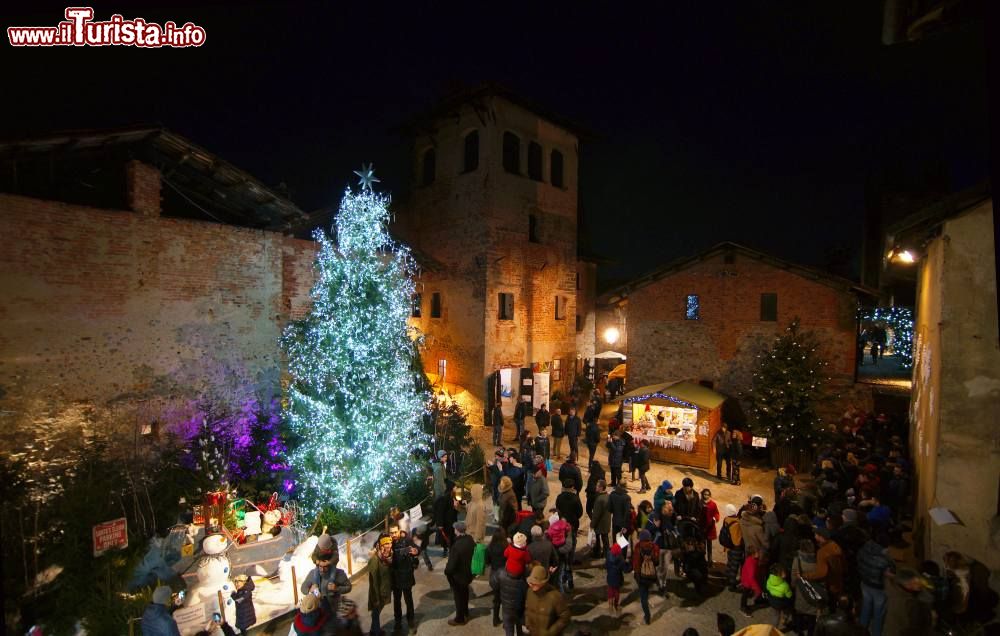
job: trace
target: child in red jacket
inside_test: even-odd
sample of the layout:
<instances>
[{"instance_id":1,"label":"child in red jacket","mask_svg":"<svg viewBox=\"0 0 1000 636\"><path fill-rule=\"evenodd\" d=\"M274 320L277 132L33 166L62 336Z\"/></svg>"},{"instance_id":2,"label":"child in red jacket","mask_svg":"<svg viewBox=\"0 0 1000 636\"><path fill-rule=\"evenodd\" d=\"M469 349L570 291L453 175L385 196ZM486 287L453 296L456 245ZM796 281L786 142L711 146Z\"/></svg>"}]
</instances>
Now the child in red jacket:
<instances>
[{"instance_id":1,"label":"child in red jacket","mask_svg":"<svg viewBox=\"0 0 1000 636\"><path fill-rule=\"evenodd\" d=\"M743 615L748 617L751 616L752 607L749 601L753 600L753 607L762 602L762 588L759 579L759 556L756 549L751 547L747 547L746 554L742 567L740 578L742 589L740 608Z\"/></svg>"},{"instance_id":2,"label":"child in red jacket","mask_svg":"<svg viewBox=\"0 0 1000 636\"><path fill-rule=\"evenodd\" d=\"M513 577L518 578L524 578L527 567L532 561L531 554L526 550L527 540L526 535L519 532L514 535L513 543L506 548L504 554L507 572Z\"/></svg>"}]
</instances>

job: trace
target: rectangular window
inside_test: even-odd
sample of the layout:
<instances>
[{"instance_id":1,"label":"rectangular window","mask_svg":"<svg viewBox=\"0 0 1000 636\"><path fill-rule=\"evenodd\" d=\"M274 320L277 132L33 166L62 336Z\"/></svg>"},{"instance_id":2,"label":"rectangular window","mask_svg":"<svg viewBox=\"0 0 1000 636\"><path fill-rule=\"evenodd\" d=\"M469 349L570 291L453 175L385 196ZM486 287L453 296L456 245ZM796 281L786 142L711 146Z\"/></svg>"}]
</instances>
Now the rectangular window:
<instances>
[{"instance_id":1,"label":"rectangular window","mask_svg":"<svg viewBox=\"0 0 1000 636\"><path fill-rule=\"evenodd\" d=\"M531 141L528 146L528 176L533 180L542 181L542 148L538 143Z\"/></svg>"},{"instance_id":2,"label":"rectangular window","mask_svg":"<svg viewBox=\"0 0 1000 636\"><path fill-rule=\"evenodd\" d=\"M413 295L412 303L411 316L415 318L421 318L422 300L422 296L419 292Z\"/></svg>"},{"instance_id":3,"label":"rectangular window","mask_svg":"<svg viewBox=\"0 0 1000 636\"><path fill-rule=\"evenodd\" d=\"M431 300L431 318L441 318L441 296L440 292L433 292Z\"/></svg>"},{"instance_id":4,"label":"rectangular window","mask_svg":"<svg viewBox=\"0 0 1000 636\"><path fill-rule=\"evenodd\" d=\"M583 331L583 316L582 316L578 314L576 316L576 332L579 332L578 333Z\"/></svg>"},{"instance_id":5,"label":"rectangular window","mask_svg":"<svg viewBox=\"0 0 1000 636\"><path fill-rule=\"evenodd\" d=\"M563 177L563 156L561 152L557 150L553 150L550 157L550 181L553 186L561 188L564 186Z\"/></svg>"},{"instance_id":6,"label":"rectangular window","mask_svg":"<svg viewBox=\"0 0 1000 636\"><path fill-rule=\"evenodd\" d=\"M760 310L760 321L777 321L778 307L776 293L761 293Z\"/></svg>"},{"instance_id":7,"label":"rectangular window","mask_svg":"<svg viewBox=\"0 0 1000 636\"><path fill-rule=\"evenodd\" d=\"M700 304L698 295L686 295L685 319L690 320L700 320Z\"/></svg>"},{"instance_id":8,"label":"rectangular window","mask_svg":"<svg viewBox=\"0 0 1000 636\"><path fill-rule=\"evenodd\" d=\"M502 155L502 161L504 170L509 173L516 174L520 174L520 141L517 136L509 132L505 132L503 136Z\"/></svg>"},{"instance_id":9,"label":"rectangular window","mask_svg":"<svg viewBox=\"0 0 1000 636\"><path fill-rule=\"evenodd\" d=\"M444 384L446 377L446 373L447 363L446 359L438 359L438 371L439 381Z\"/></svg>"},{"instance_id":10,"label":"rectangular window","mask_svg":"<svg viewBox=\"0 0 1000 636\"><path fill-rule=\"evenodd\" d=\"M498 293L498 320L513 320L514 316L514 295L511 293Z\"/></svg>"},{"instance_id":11,"label":"rectangular window","mask_svg":"<svg viewBox=\"0 0 1000 636\"><path fill-rule=\"evenodd\" d=\"M563 296L555 296L555 320L564 320L566 317L566 310L567 298Z\"/></svg>"},{"instance_id":12,"label":"rectangular window","mask_svg":"<svg viewBox=\"0 0 1000 636\"><path fill-rule=\"evenodd\" d=\"M537 243L541 242L538 235L538 227L537 216L533 214L529 214L529 227L528 238L529 242Z\"/></svg>"}]
</instances>

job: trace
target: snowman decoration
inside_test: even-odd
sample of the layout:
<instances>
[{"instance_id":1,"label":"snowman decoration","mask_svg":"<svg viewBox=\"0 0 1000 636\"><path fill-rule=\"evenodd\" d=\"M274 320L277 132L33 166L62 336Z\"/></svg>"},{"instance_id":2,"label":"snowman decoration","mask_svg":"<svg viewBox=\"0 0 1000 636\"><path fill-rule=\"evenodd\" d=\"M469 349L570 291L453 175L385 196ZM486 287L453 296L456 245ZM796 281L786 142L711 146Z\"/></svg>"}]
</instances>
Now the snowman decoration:
<instances>
[{"instance_id":1,"label":"snowman decoration","mask_svg":"<svg viewBox=\"0 0 1000 636\"><path fill-rule=\"evenodd\" d=\"M202 545L204 556L198 561L197 572L198 583L190 592L188 605L203 604L210 606L210 612L218 611L218 593L221 592L225 608L226 622L233 624L235 620L235 608L231 599L231 594L236 589L231 577L231 563L224 553L229 544L225 536L216 533L205 538Z\"/></svg>"}]
</instances>

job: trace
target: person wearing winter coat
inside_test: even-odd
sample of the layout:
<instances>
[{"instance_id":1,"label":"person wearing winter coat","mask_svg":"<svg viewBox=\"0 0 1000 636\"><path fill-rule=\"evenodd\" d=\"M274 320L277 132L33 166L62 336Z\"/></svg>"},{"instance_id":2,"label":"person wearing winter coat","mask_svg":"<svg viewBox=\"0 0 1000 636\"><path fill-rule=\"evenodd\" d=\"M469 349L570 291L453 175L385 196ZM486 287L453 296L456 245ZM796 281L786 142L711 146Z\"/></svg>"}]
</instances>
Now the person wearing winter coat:
<instances>
[{"instance_id":1,"label":"person wearing winter coat","mask_svg":"<svg viewBox=\"0 0 1000 636\"><path fill-rule=\"evenodd\" d=\"M569 446L570 451L573 455L578 456L578 439L582 431L582 423L580 419L576 414L576 409L571 407L565 422L565 431Z\"/></svg>"},{"instance_id":2,"label":"person wearing winter coat","mask_svg":"<svg viewBox=\"0 0 1000 636\"><path fill-rule=\"evenodd\" d=\"M510 448L507 453L507 461L504 468L504 475L510 479L513 488L517 511L521 509L521 503L526 491L526 474L525 470L522 466L516 449Z\"/></svg>"},{"instance_id":3,"label":"person wearing winter coat","mask_svg":"<svg viewBox=\"0 0 1000 636\"><path fill-rule=\"evenodd\" d=\"M764 531L762 515L761 511L757 504L752 503L740 514L740 525L744 546L748 553L751 549L759 555L762 556L768 553L770 546L768 539Z\"/></svg>"},{"instance_id":4,"label":"person wearing winter coat","mask_svg":"<svg viewBox=\"0 0 1000 636\"><path fill-rule=\"evenodd\" d=\"M535 415L535 422L539 430L540 431L550 426L551 419L549 411L546 409L546 405L543 403Z\"/></svg>"},{"instance_id":5,"label":"person wearing winter coat","mask_svg":"<svg viewBox=\"0 0 1000 636\"><path fill-rule=\"evenodd\" d=\"M689 519L695 522L699 527L703 522L703 508L702 499L699 493L694 490L694 483L691 478L687 477L682 480L682 490L674 496L674 508L679 520L684 519Z\"/></svg>"},{"instance_id":6,"label":"person wearing winter coat","mask_svg":"<svg viewBox=\"0 0 1000 636\"><path fill-rule=\"evenodd\" d=\"M498 487L500 493L499 508L499 527L504 529L510 536L516 524L517 512L518 509L516 497L511 479L507 476L503 476L500 480Z\"/></svg>"},{"instance_id":7,"label":"person wearing winter coat","mask_svg":"<svg viewBox=\"0 0 1000 636\"><path fill-rule=\"evenodd\" d=\"M535 525L530 529L531 539L527 547L532 562L536 562L544 566L553 572L558 568L558 555L554 547L551 542L545 534L541 525Z\"/></svg>"},{"instance_id":8,"label":"person wearing winter coat","mask_svg":"<svg viewBox=\"0 0 1000 636\"><path fill-rule=\"evenodd\" d=\"M382 609L392 601L392 574L393 544L391 536L383 532L378 538L374 549L370 555L367 567L369 580L368 607L371 613L371 626L369 633L373 636L381 636L384 632L381 627L380 617Z\"/></svg>"},{"instance_id":9,"label":"person wearing winter coat","mask_svg":"<svg viewBox=\"0 0 1000 636\"><path fill-rule=\"evenodd\" d=\"M610 435L607 443L609 468L611 473L611 487L615 488L621 480L622 476L622 467L624 460L624 455L625 443L621 438L621 433L617 431Z\"/></svg>"},{"instance_id":10,"label":"person wearing winter coat","mask_svg":"<svg viewBox=\"0 0 1000 636\"><path fill-rule=\"evenodd\" d=\"M582 491L584 483L580 469L577 465L577 455L571 452L566 461L560 467L558 477L560 483L565 483L566 480L572 480L574 490L578 493Z\"/></svg>"},{"instance_id":11,"label":"person wearing winter coat","mask_svg":"<svg viewBox=\"0 0 1000 636\"><path fill-rule=\"evenodd\" d=\"M728 534L734 547L723 546L726 552L726 579L731 591L736 591L739 580L739 574L745 555L745 549L742 534L738 509L732 504L727 504L725 510L726 516L722 521L724 528L729 527Z\"/></svg>"},{"instance_id":12,"label":"person wearing winter coat","mask_svg":"<svg viewBox=\"0 0 1000 636\"><path fill-rule=\"evenodd\" d=\"M431 461L431 465L433 480L433 492L435 499L441 496L449 489L447 485L447 473L446 469L447 453L443 450L439 450L435 456Z\"/></svg>"},{"instance_id":13,"label":"person wearing winter coat","mask_svg":"<svg viewBox=\"0 0 1000 636\"><path fill-rule=\"evenodd\" d=\"M886 602L887 598L885 588L886 575L893 572L895 568L894 563L888 555L886 548L870 539L860 549L857 556L858 572L861 584L862 594L862 606L859 619L861 624L870 630L872 636L881 636L886 615Z\"/></svg>"},{"instance_id":14,"label":"person wearing winter coat","mask_svg":"<svg viewBox=\"0 0 1000 636\"><path fill-rule=\"evenodd\" d=\"M702 490L701 494L703 507L703 515L701 527L705 541L706 549L706 556L708 564L712 565L712 544L718 538L717 525L719 521L720 515L717 504L712 498L712 492L707 488Z\"/></svg>"},{"instance_id":15,"label":"person wearing winter coat","mask_svg":"<svg viewBox=\"0 0 1000 636\"><path fill-rule=\"evenodd\" d=\"M606 479L605 472L598 461L595 460L590 463L587 483L586 488L586 495L585 510L588 517L592 518L593 507L597 496L596 483Z\"/></svg>"},{"instance_id":16,"label":"person wearing winter coat","mask_svg":"<svg viewBox=\"0 0 1000 636\"><path fill-rule=\"evenodd\" d=\"M303 594L301 598L289 632L289 636L324 636L330 632L330 623L334 618L323 608L319 599L314 594Z\"/></svg>"},{"instance_id":17,"label":"person wearing winter coat","mask_svg":"<svg viewBox=\"0 0 1000 636\"><path fill-rule=\"evenodd\" d=\"M394 616L394 628L396 632L402 632L402 606L405 601L407 629L411 633L416 631L412 590L415 584L414 572L419 551L412 543L403 529L398 525L391 528L390 534L392 539L391 586Z\"/></svg>"},{"instance_id":18,"label":"person wearing winter coat","mask_svg":"<svg viewBox=\"0 0 1000 636\"><path fill-rule=\"evenodd\" d=\"M565 435L565 429L563 419L561 414L561 410L557 408L553 412L551 416L550 421L552 431L553 445L553 454L556 459L562 459L561 450L563 439Z\"/></svg>"},{"instance_id":19,"label":"person wearing winter coat","mask_svg":"<svg viewBox=\"0 0 1000 636\"><path fill-rule=\"evenodd\" d=\"M486 518L487 503L490 499L490 492L486 490L482 484L473 484L471 488L471 494L467 508L467 512L465 521L469 534L476 542L481 543L485 541Z\"/></svg>"},{"instance_id":20,"label":"person wearing winter coat","mask_svg":"<svg viewBox=\"0 0 1000 636\"><path fill-rule=\"evenodd\" d=\"M493 627L501 625L500 611L501 605L501 598L498 575L500 571L505 569L506 563L505 553L508 546L506 531L500 526L493 534L487 547L486 560L490 568L489 584L493 593Z\"/></svg>"},{"instance_id":21,"label":"person wearing winter coat","mask_svg":"<svg viewBox=\"0 0 1000 636\"><path fill-rule=\"evenodd\" d=\"M609 496L606 492L606 483L602 480L597 483L597 496L594 503L591 527L595 534L595 539L592 556L596 558L604 558L609 548L609 534L612 528L612 518L609 500Z\"/></svg>"},{"instance_id":22,"label":"person wearing winter coat","mask_svg":"<svg viewBox=\"0 0 1000 636\"><path fill-rule=\"evenodd\" d=\"M792 561L790 581L791 585L796 586L800 577L804 579L806 575L813 574L816 569L816 552L814 544L808 540L801 540L798 552ZM806 595L800 592L795 592L793 605L794 613L793 622L800 633L810 633L815 625L816 619L822 608L810 603Z\"/></svg>"},{"instance_id":23,"label":"person wearing winter coat","mask_svg":"<svg viewBox=\"0 0 1000 636\"><path fill-rule=\"evenodd\" d=\"M302 580L300 591L302 595L312 593L318 595L323 609L331 616L335 614L341 598L352 591L352 585L348 576L343 570L336 567L339 556L335 543L329 535L325 533L320 536L312 556L315 567Z\"/></svg>"},{"instance_id":24,"label":"person wearing winter coat","mask_svg":"<svg viewBox=\"0 0 1000 636\"><path fill-rule=\"evenodd\" d=\"M609 495L609 505L612 517L612 537L617 537L620 531L624 528L628 527L632 508L632 502L628 494L624 483L619 482L614 489Z\"/></svg>"},{"instance_id":25,"label":"person wearing winter coat","mask_svg":"<svg viewBox=\"0 0 1000 636\"><path fill-rule=\"evenodd\" d=\"M742 434L737 430L733 430L731 436L729 448L729 457L731 465L730 478L730 482L734 485L741 485L741 476L740 471L743 453L743 441Z\"/></svg>"},{"instance_id":26,"label":"person wearing winter coat","mask_svg":"<svg viewBox=\"0 0 1000 636\"><path fill-rule=\"evenodd\" d=\"M448 621L449 625L455 626L467 624L469 618L469 592L473 577L471 568L473 555L475 548L475 541L466 534L466 528L464 522L455 523L455 531L456 537L444 571L452 589L456 610L456 617Z\"/></svg>"},{"instance_id":27,"label":"person wearing winter coat","mask_svg":"<svg viewBox=\"0 0 1000 636\"><path fill-rule=\"evenodd\" d=\"M845 566L843 553L839 545L831 539L830 531L824 528L815 528L814 533L814 539L819 548L816 553L816 566L813 571L804 573L803 576L806 580L820 582L824 584L829 593L829 597L834 601L845 591L844 584Z\"/></svg>"},{"instance_id":28,"label":"person wearing winter coat","mask_svg":"<svg viewBox=\"0 0 1000 636\"><path fill-rule=\"evenodd\" d=\"M453 525L458 520L458 511L455 505L453 490L454 485L449 479L447 491L436 499L432 506L432 519L438 530L438 540L443 549L443 556L447 556L449 548L454 536Z\"/></svg>"},{"instance_id":29,"label":"person wearing winter coat","mask_svg":"<svg viewBox=\"0 0 1000 636\"><path fill-rule=\"evenodd\" d=\"M611 615L617 615L620 611L620 591L624 584L625 574L632 571L631 562L623 554L621 546L616 543L611 546L606 559L605 564L608 602Z\"/></svg>"},{"instance_id":30,"label":"person wearing winter coat","mask_svg":"<svg viewBox=\"0 0 1000 636\"><path fill-rule=\"evenodd\" d=\"M255 584L252 578L244 574L235 578L236 589L232 592L231 597L236 605L236 617L235 626L241 633L245 634L249 628L257 622L254 603L252 596L255 588Z\"/></svg>"},{"instance_id":31,"label":"person wearing winter coat","mask_svg":"<svg viewBox=\"0 0 1000 636\"><path fill-rule=\"evenodd\" d=\"M573 539L575 548L575 534L579 531L581 518L583 515L583 508L578 494L572 482L568 480L563 483L563 489L556 499L555 506L561 517L567 521L572 526L574 535Z\"/></svg>"},{"instance_id":32,"label":"person wearing winter coat","mask_svg":"<svg viewBox=\"0 0 1000 636\"><path fill-rule=\"evenodd\" d=\"M524 577L531 561L531 556L527 549L527 536L519 532L514 535L512 543L506 547L504 554L506 571L515 577L520 578Z\"/></svg>"},{"instance_id":33,"label":"person wearing winter coat","mask_svg":"<svg viewBox=\"0 0 1000 636\"><path fill-rule=\"evenodd\" d=\"M145 609L142 616L141 627L143 636L181 636L178 627L168 608L172 601L172 591L170 587L161 585L154 590L151 602Z\"/></svg>"},{"instance_id":34,"label":"person wearing winter coat","mask_svg":"<svg viewBox=\"0 0 1000 636\"><path fill-rule=\"evenodd\" d=\"M588 465L593 463L600 440L600 430L598 425L596 416L592 416L586 423L585 436L585 442L587 446L589 454Z\"/></svg>"},{"instance_id":35,"label":"person wearing winter coat","mask_svg":"<svg viewBox=\"0 0 1000 636\"><path fill-rule=\"evenodd\" d=\"M730 442L730 434L727 423L723 422L720 428L713 438L713 444L716 457L717 475L718 480L723 478L721 470L723 462L726 464L726 474L725 478L728 482L731 478L731 464L729 448Z\"/></svg>"},{"instance_id":36,"label":"person wearing winter coat","mask_svg":"<svg viewBox=\"0 0 1000 636\"><path fill-rule=\"evenodd\" d=\"M515 435L515 439L519 439L521 434L525 427L525 420L531 409L530 403L519 400L516 405L514 411Z\"/></svg>"},{"instance_id":37,"label":"person wearing winter coat","mask_svg":"<svg viewBox=\"0 0 1000 636\"><path fill-rule=\"evenodd\" d=\"M532 570L526 581L530 589L527 594L525 609L525 624L530 632L531 636L560 636L570 623L571 617L570 607L564 595L549 583L549 572L541 566L535 566Z\"/></svg>"},{"instance_id":38,"label":"person wearing winter coat","mask_svg":"<svg viewBox=\"0 0 1000 636\"><path fill-rule=\"evenodd\" d=\"M929 584L919 573L910 569L900 569L896 574L886 574L885 590L887 598L885 620L882 633L907 636L930 636L934 633L932 609L933 600L928 591Z\"/></svg>"},{"instance_id":39,"label":"person wearing winter coat","mask_svg":"<svg viewBox=\"0 0 1000 636\"><path fill-rule=\"evenodd\" d=\"M543 474L544 466L539 466L536 471L528 492L528 499L533 511L545 510L550 493L547 481Z\"/></svg>"},{"instance_id":40,"label":"person wearing winter coat","mask_svg":"<svg viewBox=\"0 0 1000 636\"><path fill-rule=\"evenodd\" d=\"M505 636L521 636L524 611L524 605L528 588L524 575L518 576L511 573L509 569L501 569L497 576L502 610L501 615Z\"/></svg>"},{"instance_id":41,"label":"person wearing winter coat","mask_svg":"<svg viewBox=\"0 0 1000 636\"><path fill-rule=\"evenodd\" d=\"M638 492L641 494L650 491L651 487L646 475L650 468L650 453L647 440L642 440L636 453L634 463L635 468L639 471L640 489Z\"/></svg>"},{"instance_id":42,"label":"person wearing winter coat","mask_svg":"<svg viewBox=\"0 0 1000 636\"><path fill-rule=\"evenodd\" d=\"M504 419L501 405L497 402L492 412L492 419L493 434L492 441L494 446L498 446L503 443L502 432L503 434Z\"/></svg>"},{"instance_id":43,"label":"person wearing winter coat","mask_svg":"<svg viewBox=\"0 0 1000 636\"><path fill-rule=\"evenodd\" d=\"M639 533L639 541L635 547L632 559L632 569L636 579L640 595L640 600L645 624L649 625L651 621L651 614L649 604L649 591L652 586L657 584L659 580L655 570L660 558L660 549L652 540L652 536L648 530L643 529ZM643 563L651 560L653 571L651 575L644 572Z\"/></svg>"},{"instance_id":44,"label":"person wearing winter coat","mask_svg":"<svg viewBox=\"0 0 1000 636\"><path fill-rule=\"evenodd\" d=\"M551 457L551 451L547 428L543 428L539 432L534 441L534 450L535 454L542 457L544 461L548 462Z\"/></svg>"},{"instance_id":45,"label":"person wearing winter coat","mask_svg":"<svg viewBox=\"0 0 1000 636\"><path fill-rule=\"evenodd\" d=\"M741 614L750 618L753 608L761 602L763 594L761 579L759 553L756 548L747 547L745 556L740 575L740 581L742 589L741 596Z\"/></svg>"},{"instance_id":46,"label":"person wearing winter coat","mask_svg":"<svg viewBox=\"0 0 1000 636\"><path fill-rule=\"evenodd\" d=\"M653 503L653 509L658 512L662 509L663 503L668 500L673 502L674 496L672 483L668 480L664 480L657 489L654 494Z\"/></svg>"}]
</instances>

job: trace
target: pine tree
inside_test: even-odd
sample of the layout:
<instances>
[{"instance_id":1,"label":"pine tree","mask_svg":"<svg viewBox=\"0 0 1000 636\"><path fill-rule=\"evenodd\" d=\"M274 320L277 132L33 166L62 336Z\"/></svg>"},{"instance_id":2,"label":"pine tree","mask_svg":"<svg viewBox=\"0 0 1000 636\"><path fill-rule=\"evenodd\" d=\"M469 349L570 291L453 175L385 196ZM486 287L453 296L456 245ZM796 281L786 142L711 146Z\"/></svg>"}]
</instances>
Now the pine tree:
<instances>
[{"instance_id":1,"label":"pine tree","mask_svg":"<svg viewBox=\"0 0 1000 636\"><path fill-rule=\"evenodd\" d=\"M801 450L819 438L821 420L816 411L816 404L825 397L825 371L827 364L817 353L818 341L813 332L801 331L797 317L775 341L770 351L758 355L759 362L752 378L752 388L745 396L749 402L751 424L755 434L767 438L769 445L788 445Z\"/></svg>"},{"instance_id":2,"label":"pine tree","mask_svg":"<svg viewBox=\"0 0 1000 636\"><path fill-rule=\"evenodd\" d=\"M315 263L316 281L311 293L313 304L308 316L288 326L282 340L291 377L287 413L294 448L288 457L296 477L297 496L305 512L315 514L325 508L365 515L371 513L383 498L407 485L421 469L414 454L428 445L420 425L429 396L418 386L412 363L418 343L407 323L412 307L414 265L407 249L394 243L386 230L388 197L372 192L370 167L363 171L361 191L346 190L336 221L336 245L319 229L313 233L319 248Z\"/></svg>"}]
</instances>

